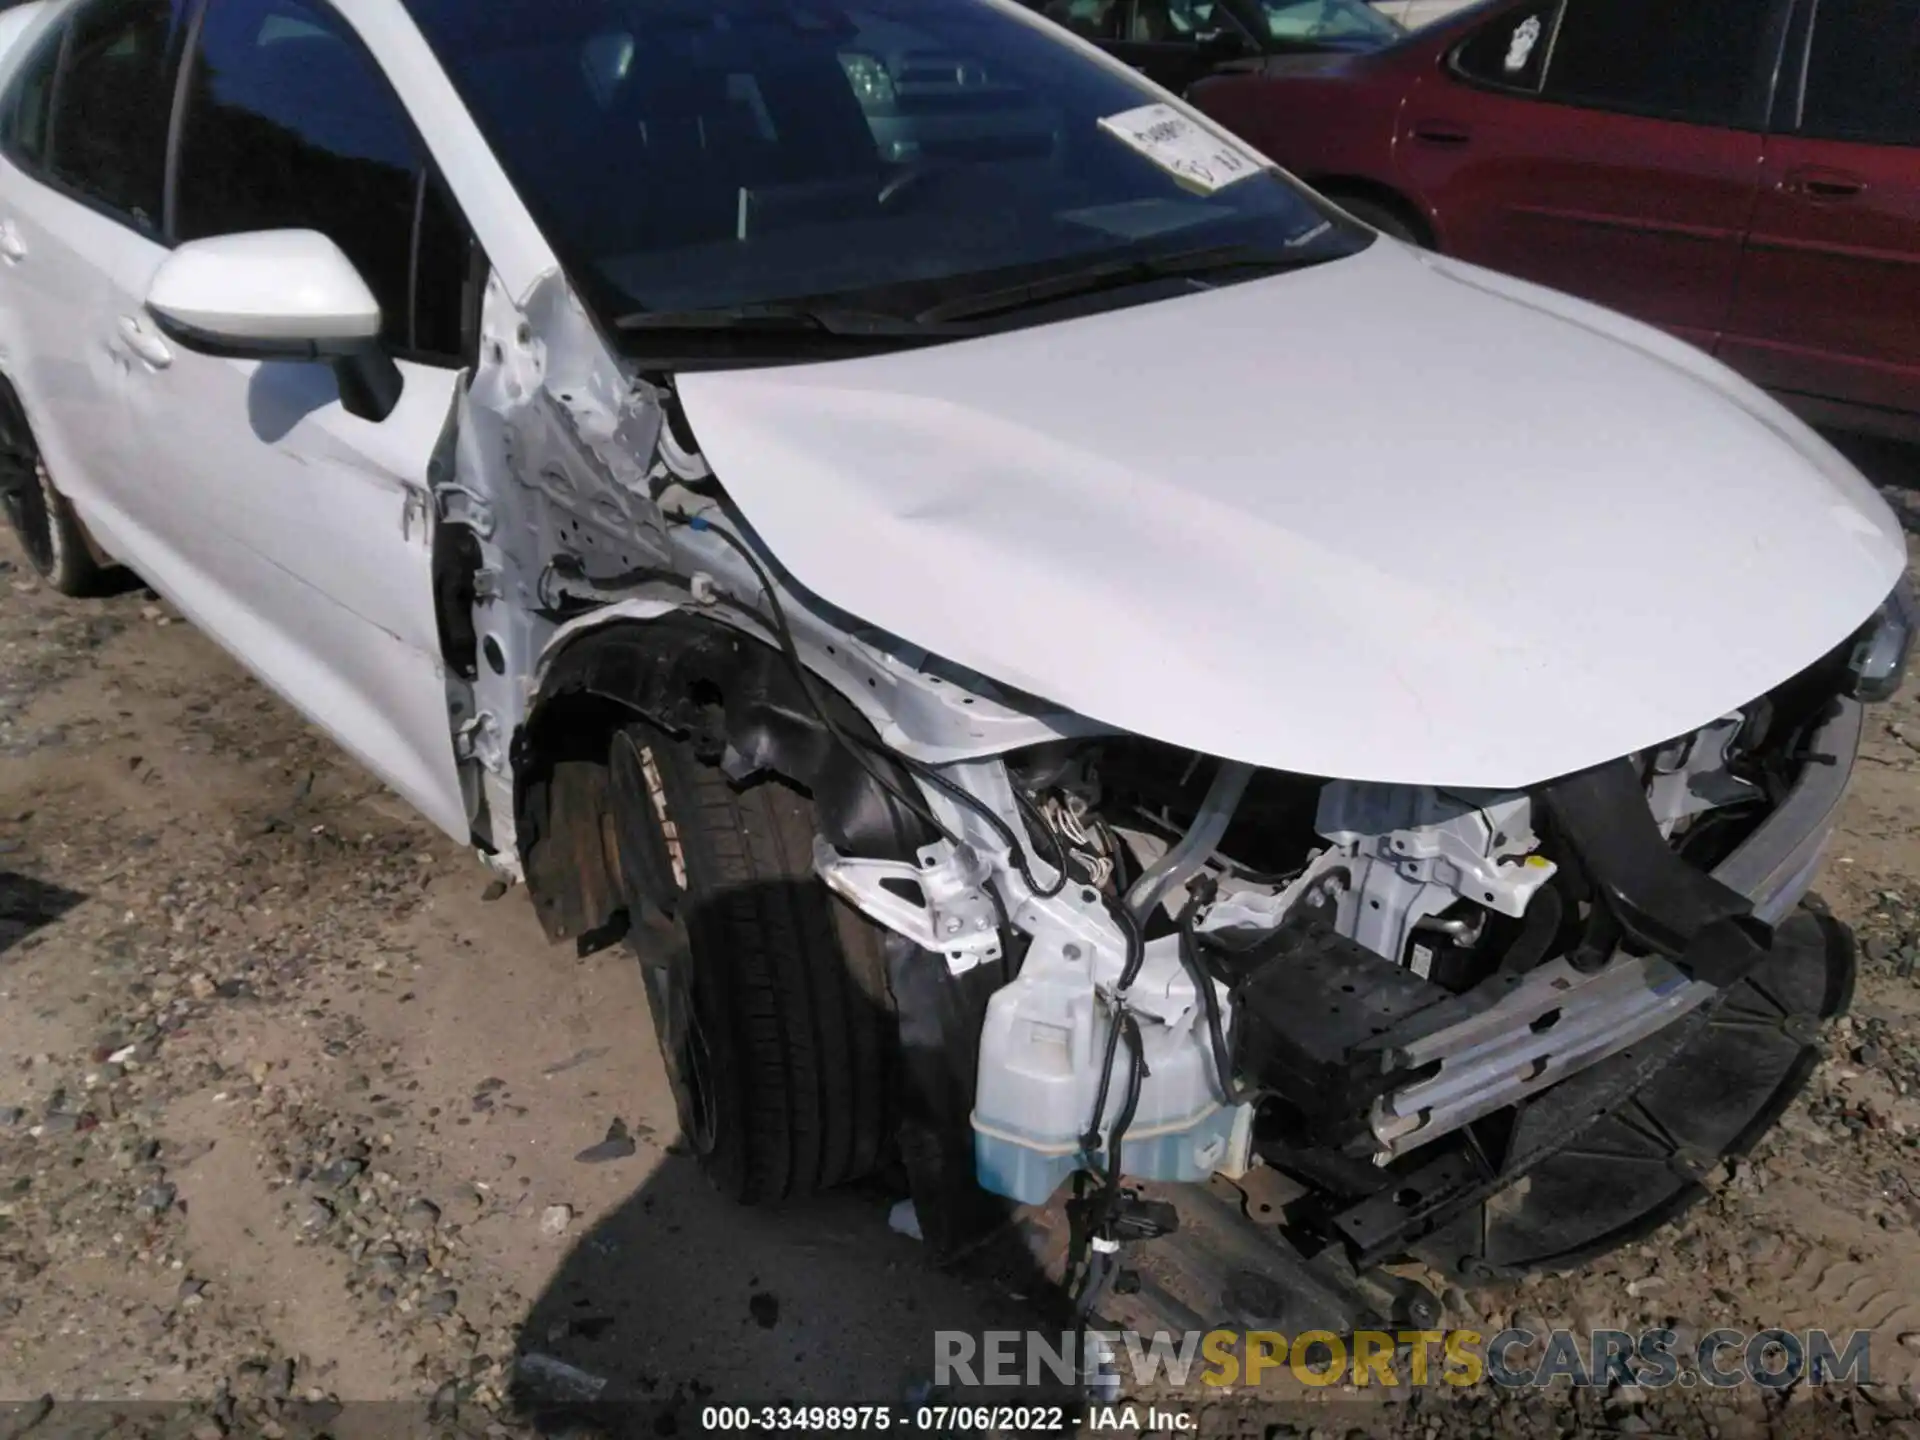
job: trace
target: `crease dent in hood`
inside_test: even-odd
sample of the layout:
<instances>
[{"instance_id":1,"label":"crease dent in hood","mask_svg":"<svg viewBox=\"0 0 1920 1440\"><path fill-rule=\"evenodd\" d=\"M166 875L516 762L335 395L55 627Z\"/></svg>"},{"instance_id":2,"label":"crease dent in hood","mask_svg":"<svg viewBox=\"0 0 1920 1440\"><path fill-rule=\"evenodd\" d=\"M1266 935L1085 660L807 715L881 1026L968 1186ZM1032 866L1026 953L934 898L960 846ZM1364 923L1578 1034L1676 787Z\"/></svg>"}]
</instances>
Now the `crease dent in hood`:
<instances>
[{"instance_id":1,"label":"crease dent in hood","mask_svg":"<svg viewBox=\"0 0 1920 1440\"><path fill-rule=\"evenodd\" d=\"M947 345L824 364L681 375L680 397L714 473L786 570L823 600L937 655L1115 728L1256 765L1345 778L1464 787L1518 788L1670 739L1738 707L1818 658L1869 617L1905 568L1905 543L1886 503L1835 451L1771 400L1678 341L1580 301L1381 241L1351 259L1217 290Z\"/></svg>"}]
</instances>

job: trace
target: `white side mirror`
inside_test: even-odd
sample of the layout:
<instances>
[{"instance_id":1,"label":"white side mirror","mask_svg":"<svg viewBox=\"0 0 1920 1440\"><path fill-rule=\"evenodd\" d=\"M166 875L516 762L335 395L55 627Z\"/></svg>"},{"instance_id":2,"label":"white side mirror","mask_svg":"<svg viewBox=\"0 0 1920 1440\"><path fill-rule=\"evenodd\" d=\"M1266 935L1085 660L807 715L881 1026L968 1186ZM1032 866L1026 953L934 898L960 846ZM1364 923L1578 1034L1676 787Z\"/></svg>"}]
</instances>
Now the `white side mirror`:
<instances>
[{"instance_id":1,"label":"white side mirror","mask_svg":"<svg viewBox=\"0 0 1920 1440\"><path fill-rule=\"evenodd\" d=\"M276 230L211 237L181 244L161 264L150 281L145 303L161 331L181 346L206 354L247 360L332 360L339 380L342 404L351 413L377 421L390 413L400 394L401 374L379 345L381 307L353 264L329 238L312 230Z\"/></svg>"},{"instance_id":2,"label":"white side mirror","mask_svg":"<svg viewBox=\"0 0 1920 1440\"><path fill-rule=\"evenodd\" d=\"M289 355L305 348L316 354L378 337L381 320L379 305L354 266L331 240L314 230L285 230L236 234L191 241L173 251L154 274L146 298L147 307L164 328L181 332L176 338L192 347L195 337L204 337L204 348L230 353Z\"/></svg>"}]
</instances>

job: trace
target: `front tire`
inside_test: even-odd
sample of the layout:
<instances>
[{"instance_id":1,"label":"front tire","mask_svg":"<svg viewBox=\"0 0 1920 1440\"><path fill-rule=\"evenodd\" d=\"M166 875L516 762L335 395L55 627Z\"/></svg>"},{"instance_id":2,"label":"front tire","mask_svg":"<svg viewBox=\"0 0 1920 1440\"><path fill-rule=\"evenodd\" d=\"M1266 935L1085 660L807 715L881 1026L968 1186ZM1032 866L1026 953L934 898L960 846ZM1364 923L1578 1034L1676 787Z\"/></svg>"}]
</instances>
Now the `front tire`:
<instances>
[{"instance_id":1,"label":"front tire","mask_svg":"<svg viewBox=\"0 0 1920 1440\"><path fill-rule=\"evenodd\" d=\"M35 573L56 592L75 597L101 593L105 574L94 560L83 527L68 501L54 485L13 387L0 382L0 501Z\"/></svg>"},{"instance_id":2,"label":"front tire","mask_svg":"<svg viewBox=\"0 0 1920 1440\"><path fill-rule=\"evenodd\" d=\"M638 725L616 734L610 759L616 839L624 885L632 901L649 900L664 924L635 926L636 944L686 1143L720 1190L743 1204L792 1200L863 1177L878 1165L891 1130L890 1082L895 1028L881 932L831 894L812 871L813 807L809 798L774 780L739 788L685 744Z\"/></svg>"}]
</instances>

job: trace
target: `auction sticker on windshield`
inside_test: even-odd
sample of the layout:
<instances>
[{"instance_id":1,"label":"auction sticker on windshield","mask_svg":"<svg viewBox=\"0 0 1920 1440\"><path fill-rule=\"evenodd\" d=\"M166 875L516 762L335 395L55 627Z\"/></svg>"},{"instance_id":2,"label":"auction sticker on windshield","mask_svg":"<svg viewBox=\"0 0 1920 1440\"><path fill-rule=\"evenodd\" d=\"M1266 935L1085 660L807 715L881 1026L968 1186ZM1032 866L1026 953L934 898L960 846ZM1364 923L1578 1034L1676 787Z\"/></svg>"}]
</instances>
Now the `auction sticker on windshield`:
<instances>
[{"instance_id":1,"label":"auction sticker on windshield","mask_svg":"<svg viewBox=\"0 0 1920 1440\"><path fill-rule=\"evenodd\" d=\"M1187 187L1207 195L1262 171L1265 162L1237 142L1202 125L1163 103L1153 103L1103 118L1097 123Z\"/></svg>"}]
</instances>

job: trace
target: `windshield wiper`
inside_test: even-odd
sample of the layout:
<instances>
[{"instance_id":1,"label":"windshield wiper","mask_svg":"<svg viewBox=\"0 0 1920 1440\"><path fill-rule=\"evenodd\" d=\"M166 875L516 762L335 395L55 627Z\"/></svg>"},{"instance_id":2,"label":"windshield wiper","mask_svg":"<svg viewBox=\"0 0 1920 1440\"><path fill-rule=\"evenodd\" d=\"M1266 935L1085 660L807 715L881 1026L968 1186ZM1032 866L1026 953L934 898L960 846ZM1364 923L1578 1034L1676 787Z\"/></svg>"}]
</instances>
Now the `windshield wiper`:
<instances>
[{"instance_id":1,"label":"windshield wiper","mask_svg":"<svg viewBox=\"0 0 1920 1440\"><path fill-rule=\"evenodd\" d=\"M959 323L1130 285L1244 268L1276 272L1313 263L1318 258L1305 248L1333 227L1325 221L1280 247L1243 245L1214 246L1117 261L1105 261L1013 286L957 298L908 315L840 306L782 302L760 302L686 310L639 310L614 319L613 328L626 333L697 335L737 334L889 338L931 340L977 333L976 328Z\"/></svg>"},{"instance_id":2,"label":"windshield wiper","mask_svg":"<svg viewBox=\"0 0 1920 1440\"><path fill-rule=\"evenodd\" d=\"M714 333L782 334L929 338L940 333L918 319L880 312L829 306L808 306L771 302L686 310L640 310L614 319L614 329L624 332L695 334Z\"/></svg>"},{"instance_id":3,"label":"windshield wiper","mask_svg":"<svg viewBox=\"0 0 1920 1440\"><path fill-rule=\"evenodd\" d=\"M1118 261L1106 261L1010 287L957 298L918 312L913 318L915 322L934 325L1001 314L1108 290L1166 279L1177 279L1237 268L1255 268L1273 272L1309 265L1322 258L1300 250L1331 227L1322 223L1283 248L1243 245L1215 246Z\"/></svg>"}]
</instances>

